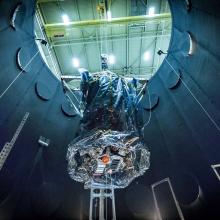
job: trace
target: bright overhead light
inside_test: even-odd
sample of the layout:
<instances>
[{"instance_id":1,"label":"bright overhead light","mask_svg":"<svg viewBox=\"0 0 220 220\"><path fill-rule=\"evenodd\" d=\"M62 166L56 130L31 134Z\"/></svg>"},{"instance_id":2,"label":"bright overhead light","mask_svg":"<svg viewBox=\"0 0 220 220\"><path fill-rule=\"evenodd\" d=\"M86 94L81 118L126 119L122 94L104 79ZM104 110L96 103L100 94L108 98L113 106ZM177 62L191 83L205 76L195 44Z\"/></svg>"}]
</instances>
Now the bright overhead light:
<instances>
[{"instance_id":1,"label":"bright overhead light","mask_svg":"<svg viewBox=\"0 0 220 220\"><path fill-rule=\"evenodd\" d=\"M70 21L68 15L64 14L65 15L62 15L63 22L65 25L69 25Z\"/></svg>"},{"instance_id":2,"label":"bright overhead light","mask_svg":"<svg viewBox=\"0 0 220 220\"><path fill-rule=\"evenodd\" d=\"M144 54L144 60L147 61L150 59L151 55L149 51L146 51Z\"/></svg>"},{"instance_id":3,"label":"bright overhead light","mask_svg":"<svg viewBox=\"0 0 220 220\"><path fill-rule=\"evenodd\" d=\"M114 55L110 55L109 54L108 59L109 64L114 64L115 62L115 56Z\"/></svg>"},{"instance_id":4,"label":"bright overhead light","mask_svg":"<svg viewBox=\"0 0 220 220\"><path fill-rule=\"evenodd\" d=\"M107 11L107 20L110 21L111 21L112 17L111 15L111 11Z\"/></svg>"},{"instance_id":5,"label":"bright overhead light","mask_svg":"<svg viewBox=\"0 0 220 220\"><path fill-rule=\"evenodd\" d=\"M155 12L155 8L154 7L150 7L148 13L149 16L154 16Z\"/></svg>"},{"instance_id":6,"label":"bright overhead light","mask_svg":"<svg viewBox=\"0 0 220 220\"><path fill-rule=\"evenodd\" d=\"M74 67L77 68L78 68L80 64L79 59L75 58L73 58L72 61Z\"/></svg>"}]
</instances>

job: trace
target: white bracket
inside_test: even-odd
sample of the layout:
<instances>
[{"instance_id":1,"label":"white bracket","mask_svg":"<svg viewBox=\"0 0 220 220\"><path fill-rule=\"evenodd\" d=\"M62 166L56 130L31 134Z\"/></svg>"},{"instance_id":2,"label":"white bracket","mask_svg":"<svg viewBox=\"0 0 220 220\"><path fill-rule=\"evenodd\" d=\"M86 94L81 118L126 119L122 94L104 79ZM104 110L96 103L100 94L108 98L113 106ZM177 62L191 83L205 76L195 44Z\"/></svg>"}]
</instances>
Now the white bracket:
<instances>
[{"instance_id":1,"label":"white bracket","mask_svg":"<svg viewBox=\"0 0 220 220\"><path fill-rule=\"evenodd\" d=\"M211 166L217 177L220 182L220 174L217 170L216 168L220 168L220 164L214 164L216 165L211 165Z\"/></svg>"},{"instance_id":2,"label":"white bracket","mask_svg":"<svg viewBox=\"0 0 220 220\"><path fill-rule=\"evenodd\" d=\"M162 219L159 208L157 200L154 189L158 186L162 184L167 182L169 186L171 193L175 203L179 216L181 220L184 220L184 217L182 212L178 201L176 197L171 183L169 178L166 178L153 184L151 186L153 194L154 201L156 209L157 215L159 220L163 220Z\"/></svg>"}]
</instances>

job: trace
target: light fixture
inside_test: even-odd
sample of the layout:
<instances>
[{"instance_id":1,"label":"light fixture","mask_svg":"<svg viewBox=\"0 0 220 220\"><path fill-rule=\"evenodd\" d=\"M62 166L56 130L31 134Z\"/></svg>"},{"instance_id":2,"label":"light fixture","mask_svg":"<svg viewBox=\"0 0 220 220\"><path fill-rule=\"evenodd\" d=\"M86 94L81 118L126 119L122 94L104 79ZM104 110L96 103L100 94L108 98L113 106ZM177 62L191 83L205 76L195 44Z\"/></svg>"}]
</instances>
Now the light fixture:
<instances>
[{"instance_id":1,"label":"light fixture","mask_svg":"<svg viewBox=\"0 0 220 220\"><path fill-rule=\"evenodd\" d=\"M115 62L115 56L114 55L110 55L109 54L108 59L109 64L114 64Z\"/></svg>"},{"instance_id":2,"label":"light fixture","mask_svg":"<svg viewBox=\"0 0 220 220\"><path fill-rule=\"evenodd\" d=\"M68 15L64 14L65 15L62 15L63 22L65 25L69 25L70 21Z\"/></svg>"},{"instance_id":3,"label":"light fixture","mask_svg":"<svg viewBox=\"0 0 220 220\"><path fill-rule=\"evenodd\" d=\"M111 10L107 11L107 20L110 21L111 21L112 17L111 15L111 11L109 11Z\"/></svg>"},{"instance_id":4,"label":"light fixture","mask_svg":"<svg viewBox=\"0 0 220 220\"><path fill-rule=\"evenodd\" d=\"M144 54L144 60L147 61L150 59L151 55L149 51L146 51Z\"/></svg>"},{"instance_id":5,"label":"light fixture","mask_svg":"<svg viewBox=\"0 0 220 220\"><path fill-rule=\"evenodd\" d=\"M155 8L153 7L149 7L148 15L150 16L154 16L155 12Z\"/></svg>"},{"instance_id":6,"label":"light fixture","mask_svg":"<svg viewBox=\"0 0 220 220\"><path fill-rule=\"evenodd\" d=\"M74 67L77 68L79 67L80 63L78 58L73 58L72 61Z\"/></svg>"}]
</instances>

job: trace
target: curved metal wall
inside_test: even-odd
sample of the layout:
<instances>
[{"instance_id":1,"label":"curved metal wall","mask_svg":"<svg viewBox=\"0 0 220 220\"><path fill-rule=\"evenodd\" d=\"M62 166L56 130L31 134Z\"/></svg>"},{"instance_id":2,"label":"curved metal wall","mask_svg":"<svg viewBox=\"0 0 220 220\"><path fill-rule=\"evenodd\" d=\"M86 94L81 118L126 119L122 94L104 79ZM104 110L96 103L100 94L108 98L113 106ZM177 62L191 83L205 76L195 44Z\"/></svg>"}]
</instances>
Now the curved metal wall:
<instances>
[{"instance_id":1,"label":"curved metal wall","mask_svg":"<svg viewBox=\"0 0 220 220\"><path fill-rule=\"evenodd\" d=\"M152 157L151 168L154 181L150 175L152 183L169 176L177 198L181 202L188 201L186 206L182 205L183 213L186 219L207 219L211 218L216 219L217 212L217 208L219 204L219 189L220 183L211 165L219 164L220 160L220 121L219 76L220 65L219 61L220 49L218 41L220 32L219 27L220 22L218 12L219 14L220 4L216 1L178 1L170 1L173 18L173 22L172 37L168 54L157 74L149 83L149 91L159 97L159 101L156 107L150 112L144 112L145 121L147 121L151 114L151 120L144 130L145 138L150 148ZM200 195L201 210L197 207L189 207L192 201L193 195L198 188L200 189ZM192 50L189 55L190 45L190 37L192 41L191 46ZM195 185L189 183L194 179ZM199 203L199 197L196 202Z\"/></svg>"},{"instance_id":2,"label":"curved metal wall","mask_svg":"<svg viewBox=\"0 0 220 220\"><path fill-rule=\"evenodd\" d=\"M220 74L220 45L218 41L220 32L219 3L213 0L194 0L190 1L178 0L170 0L173 19L172 37L168 54L157 74L149 81L148 88L142 101L143 108L139 110L139 114L146 123L144 130L144 137L151 151L151 168L144 176L138 179L126 189L116 192L117 219L155 219L158 210L163 219L176 219L178 215L186 219L218 219L218 207L220 203L220 182L212 166L220 163L220 112L219 86ZM89 192L85 191L82 185L71 181L67 174L65 156L68 143L77 135L80 117L68 113L72 111L70 106L67 106L67 114L62 111L62 104L67 102L60 83L51 73L43 62L35 43L33 26L34 12L34 0L10 1L2 0L0 4L0 67L0 144L1 148L11 140L23 117L27 111L29 116L7 160L0 172L0 219L82 219L88 217L88 210ZM179 209L179 214L171 207L175 207L167 183L171 184ZM41 148L38 142L40 136L50 139L49 147ZM15 25L9 23L15 13ZM16 80L4 94L4 92L14 79ZM22 3L16 14L17 3ZM192 41L190 56L190 37ZM155 184L162 180L161 184ZM21 72L25 66L25 71ZM150 104L148 94L150 94Z\"/></svg>"}]
</instances>

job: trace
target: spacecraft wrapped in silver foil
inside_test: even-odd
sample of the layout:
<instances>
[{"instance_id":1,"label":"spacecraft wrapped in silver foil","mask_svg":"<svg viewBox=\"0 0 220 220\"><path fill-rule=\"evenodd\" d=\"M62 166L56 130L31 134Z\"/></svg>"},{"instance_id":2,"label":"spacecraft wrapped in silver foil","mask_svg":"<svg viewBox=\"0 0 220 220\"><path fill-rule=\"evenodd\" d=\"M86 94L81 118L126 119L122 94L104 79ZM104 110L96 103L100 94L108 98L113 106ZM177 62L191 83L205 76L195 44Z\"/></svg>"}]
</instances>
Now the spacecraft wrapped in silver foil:
<instances>
[{"instance_id":1,"label":"spacecraft wrapped in silver foil","mask_svg":"<svg viewBox=\"0 0 220 220\"><path fill-rule=\"evenodd\" d=\"M107 131L101 130L92 130L82 137L74 140L69 146L67 156L69 176L76 181L85 183L85 187L90 187L91 184L110 185L116 188L123 188L128 186L134 178L143 175L150 165L150 153L146 147L136 134L128 131L124 132L108 130Z\"/></svg>"},{"instance_id":2,"label":"spacecraft wrapped in silver foil","mask_svg":"<svg viewBox=\"0 0 220 220\"><path fill-rule=\"evenodd\" d=\"M97 76L91 75L87 70L81 73L82 75L81 84L82 98L82 102L85 107L83 114L82 124L85 130L90 130L98 127L102 129L123 130L129 129L134 131L137 126L137 122L135 116L136 112L137 94L139 86L137 80L133 78L128 81L114 73L107 71L102 72Z\"/></svg>"},{"instance_id":3,"label":"spacecraft wrapped in silver foil","mask_svg":"<svg viewBox=\"0 0 220 220\"><path fill-rule=\"evenodd\" d=\"M123 188L129 185L133 179L143 174L150 167L150 153L142 140L140 132L137 114L136 115L138 99L137 95L138 91L137 80L133 79L128 81L114 73L107 71L102 72L97 76L91 74L83 68L81 72L82 80L81 78L82 103L84 107L83 117L81 121L81 129L80 136L74 139L68 148L67 156L68 166L68 170L70 177L76 181L84 183L85 188L90 188L90 186L95 184L104 187L108 185L117 188Z\"/></svg>"}]
</instances>

